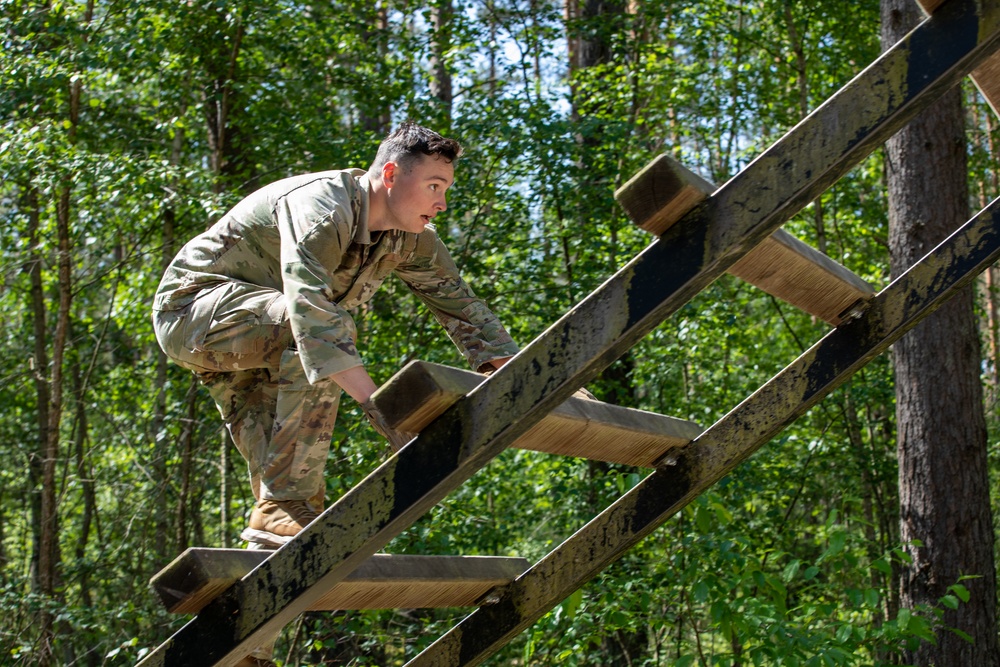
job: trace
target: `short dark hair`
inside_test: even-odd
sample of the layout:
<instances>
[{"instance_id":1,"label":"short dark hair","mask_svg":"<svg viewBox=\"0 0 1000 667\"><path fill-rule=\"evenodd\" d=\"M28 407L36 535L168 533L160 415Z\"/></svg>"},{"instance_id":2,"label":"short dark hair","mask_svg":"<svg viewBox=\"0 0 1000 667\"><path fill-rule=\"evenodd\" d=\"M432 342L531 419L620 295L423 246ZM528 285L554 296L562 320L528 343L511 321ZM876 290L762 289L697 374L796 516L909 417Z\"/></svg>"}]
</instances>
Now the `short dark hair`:
<instances>
[{"instance_id":1,"label":"short dark hair","mask_svg":"<svg viewBox=\"0 0 1000 667\"><path fill-rule=\"evenodd\" d=\"M410 121L405 121L386 136L380 145L374 161L369 169L369 173L378 173L387 162L397 162L404 171L409 171L417 160L424 155L439 155L448 162L456 161L463 152L463 148L457 141L447 138L427 128Z\"/></svg>"}]
</instances>

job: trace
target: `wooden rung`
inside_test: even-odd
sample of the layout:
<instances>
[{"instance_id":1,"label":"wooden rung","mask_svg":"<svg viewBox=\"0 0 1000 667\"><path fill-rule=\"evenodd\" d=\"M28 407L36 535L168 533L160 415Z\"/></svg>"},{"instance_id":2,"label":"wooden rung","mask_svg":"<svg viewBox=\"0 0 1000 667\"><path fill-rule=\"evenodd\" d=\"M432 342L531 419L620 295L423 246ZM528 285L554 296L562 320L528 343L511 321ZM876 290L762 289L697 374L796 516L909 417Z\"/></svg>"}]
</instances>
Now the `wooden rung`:
<instances>
[{"instance_id":1,"label":"wooden rung","mask_svg":"<svg viewBox=\"0 0 1000 667\"><path fill-rule=\"evenodd\" d=\"M517 448L650 468L669 450L686 444L703 430L693 422L587 399L571 397L518 439L513 446ZM375 392L373 398L391 426L403 431L418 432L459 399L486 379L482 374L423 361L412 361Z\"/></svg>"},{"instance_id":2,"label":"wooden rung","mask_svg":"<svg viewBox=\"0 0 1000 667\"><path fill-rule=\"evenodd\" d=\"M1000 117L1000 50L981 63L971 74L971 78L995 113ZM932 14L945 0L917 0L926 13Z\"/></svg>"},{"instance_id":3,"label":"wooden rung","mask_svg":"<svg viewBox=\"0 0 1000 667\"><path fill-rule=\"evenodd\" d=\"M783 230L779 229L730 267L728 272L802 310L835 326L840 324L856 306L872 297L875 291L868 283L827 256Z\"/></svg>"},{"instance_id":4,"label":"wooden rung","mask_svg":"<svg viewBox=\"0 0 1000 667\"><path fill-rule=\"evenodd\" d=\"M529 568L527 559L483 556L429 556L376 554L334 586L309 609L314 611L324 610L465 607L473 606L496 586L507 584ZM264 561L273 552L260 550L189 548L151 579L150 584L168 610L174 613L197 613L209 602Z\"/></svg>"},{"instance_id":5,"label":"wooden rung","mask_svg":"<svg viewBox=\"0 0 1000 667\"><path fill-rule=\"evenodd\" d=\"M729 272L780 299L835 326L840 324L853 308L874 295L874 288L848 269L783 230L779 229L730 268ZM666 155L660 155L619 189L614 195L631 219L640 227L659 236L713 192L714 186Z\"/></svg>"},{"instance_id":6,"label":"wooden rung","mask_svg":"<svg viewBox=\"0 0 1000 667\"><path fill-rule=\"evenodd\" d=\"M668 155L664 154L657 157L648 165L620 187L613 195L625 211L628 217L639 227L657 236L661 235L687 213L710 195L715 189L714 185L686 168Z\"/></svg>"}]
</instances>

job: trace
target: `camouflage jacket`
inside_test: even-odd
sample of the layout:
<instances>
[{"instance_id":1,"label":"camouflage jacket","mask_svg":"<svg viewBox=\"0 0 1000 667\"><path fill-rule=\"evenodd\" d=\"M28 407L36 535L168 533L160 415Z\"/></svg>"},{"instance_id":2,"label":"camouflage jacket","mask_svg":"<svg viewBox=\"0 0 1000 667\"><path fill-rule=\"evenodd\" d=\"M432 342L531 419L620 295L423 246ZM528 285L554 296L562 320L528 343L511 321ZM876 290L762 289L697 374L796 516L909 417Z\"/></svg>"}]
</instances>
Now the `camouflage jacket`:
<instances>
[{"instance_id":1,"label":"camouflage jacket","mask_svg":"<svg viewBox=\"0 0 1000 667\"><path fill-rule=\"evenodd\" d=\"M431 310L475 370L492 360L515 354L518 348L497 318L462 279L452 259L431 225L418 235L396 230L372 233L368 230L369 182L363 169L314 173L280 180L249 195L205 232L185 244L167 269L154 298L154 310L183 310L202 291L235 280L283 291L291 327L309 382L362 364L356 346L356 326L348 310L367 302L390 273L395 273Z\"/></svg>"}]
</instances>

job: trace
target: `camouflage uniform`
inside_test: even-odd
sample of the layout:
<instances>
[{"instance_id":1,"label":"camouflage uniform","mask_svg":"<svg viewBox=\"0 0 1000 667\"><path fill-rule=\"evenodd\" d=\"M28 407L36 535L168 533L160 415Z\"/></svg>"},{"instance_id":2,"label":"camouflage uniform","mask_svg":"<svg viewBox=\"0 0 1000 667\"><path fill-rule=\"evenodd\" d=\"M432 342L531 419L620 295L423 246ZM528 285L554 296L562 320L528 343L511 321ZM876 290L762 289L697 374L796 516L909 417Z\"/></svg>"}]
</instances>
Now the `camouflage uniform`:
<instances>
[{"instance_id":1,"label":"camouflage uniform","mask_svg":"<svg viewBox=\"0 0 1000 667\"><path fill-rule=\"evenodd\" d=\"M517 347L496 317L461 278L454 263L431 225L418 235L395 230L371 233L368 228L369 186L364 170L320 172L281 180L251 194L205 232L185 244L166 271L155 296L153 318L157 340L170 358L196 373L209 390L239 450L249 462L255 497L278 500L323 498L323 475L341 391L329 376L363 364L356 348L356 327L348 311L366 302L391 272L397 274L433 312L474 369L517 352Z\"/></svg>"}]
</instances>

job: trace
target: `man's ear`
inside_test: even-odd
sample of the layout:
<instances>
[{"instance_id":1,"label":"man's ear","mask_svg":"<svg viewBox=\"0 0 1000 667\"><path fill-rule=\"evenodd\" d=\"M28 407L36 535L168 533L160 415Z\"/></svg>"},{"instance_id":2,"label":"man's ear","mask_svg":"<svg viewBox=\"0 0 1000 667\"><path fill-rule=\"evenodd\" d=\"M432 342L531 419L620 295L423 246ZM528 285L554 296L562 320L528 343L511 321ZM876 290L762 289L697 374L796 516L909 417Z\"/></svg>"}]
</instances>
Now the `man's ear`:
<instances>
[{"instance_id":1,"label":"man's ear","mask_svg":"<svg viewBox=\"0 0 1000 667\"><path fill-rule=\"evenodd\" d=\"M394 186L394 179L398 168L398 164L392 161L389 161L384 164L381 172L383 183L387 188Z\"/></svg>"}]
</instances>

